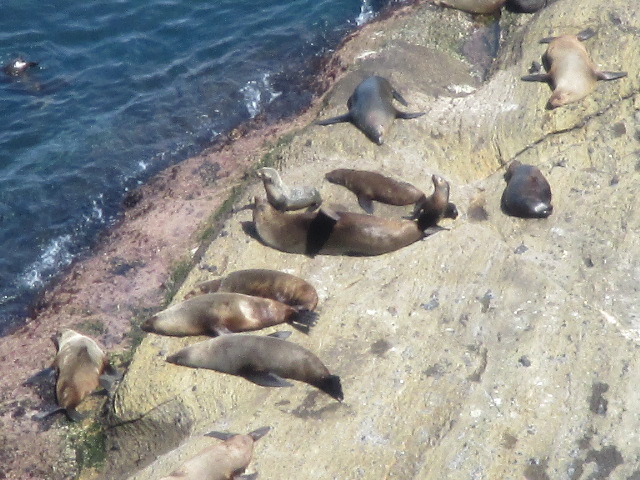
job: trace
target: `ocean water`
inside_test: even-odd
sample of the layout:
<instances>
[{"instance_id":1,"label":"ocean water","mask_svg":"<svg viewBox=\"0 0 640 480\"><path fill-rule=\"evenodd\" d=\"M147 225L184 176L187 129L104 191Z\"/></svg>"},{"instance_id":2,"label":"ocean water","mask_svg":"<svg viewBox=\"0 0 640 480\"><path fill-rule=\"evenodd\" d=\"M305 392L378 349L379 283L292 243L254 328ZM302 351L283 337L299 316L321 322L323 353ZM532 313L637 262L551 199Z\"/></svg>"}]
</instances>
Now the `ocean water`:
<instances>
[{"instance_id":1,"label":"ocean water","mask_svg":"<svg viewBox=\"0 0 640 480\"><path fill-rule=\"evenodd\" d=\"M274 119L294 112L309 102L308 80L319 57L334 48L346 34L373 17L394 0L150 0L143 2L128 0L3 0L0 18L0 63L4 65L18 55L40 63L25 76L13 79L0 72L0 335L23 322L33 301L60 272L94 243L99 232L117 219L125 193L161 170L205 149L223 133L261 112Z\"/></svg>"}]
</instances>

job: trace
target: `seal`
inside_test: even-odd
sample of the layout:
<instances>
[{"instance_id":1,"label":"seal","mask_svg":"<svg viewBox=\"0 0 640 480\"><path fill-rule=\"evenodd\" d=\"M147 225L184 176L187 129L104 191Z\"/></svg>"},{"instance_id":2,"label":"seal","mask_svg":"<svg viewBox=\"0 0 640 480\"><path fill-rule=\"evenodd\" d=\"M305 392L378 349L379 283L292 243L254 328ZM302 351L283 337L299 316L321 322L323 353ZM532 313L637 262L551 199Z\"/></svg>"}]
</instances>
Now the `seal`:
<instances>
[{"instance_id":1,"label":"seal","mask_svg":"<svg viewBox=\"0 0 640 480\"><path fill-rule=\"evenodd\" d=\"M417 203L414 211L413 218L422 218L423 224L432 226L437 224L443 218L455 219L458 215L457 207L453 203L449 202L450 194L450 185L446 180L439 176L434 174L432 180L434 187L434 191L431 196L422 198Z\"/></svg>"},{"instance_id":2,"label":"seal","mask_svg":"<svg viewBox=\"0 0 640 480\"><path fill-rule=\"evenodd\" d=\"M38 65L38 62L28 61L21 57L18 57L3 66L3 70L6 75L13 77L17 77L25 74L29 69Z\"/></svg>"},{"instance_id":3,"label":"seal","mask_svg":"<svg viewBox=\"0 0 640 480\"><path fill-rule=\"evenodd\" d=\"M57 353L51 366L27 381L32 382L36 377L58 373L56 384L56 399L59 406L54 409L35 416L36 419L42 419L58 412L64 411L69 419L75 421L81 420L85 417L76 411L76 407L91 393L100 385L109 391L112 387L114 381L120 379L121 375L110 365L108 357L93 339L70 329L65 329L52 338L57 348Z\"/></svg>"},{"instance_id":4,"label":"seal","mask_svg":"<svg viewBox=\"0 0 640 480\"><path fill-rule=\"evenodd\" d=\"M364 80L356 87L347 104L349 110L347 114L315 122L319 125L327 125L344 122L351 122L376 144L380 145L384 144L384 136L391 125L396 118L410 119L422 116L425 112L411 113L399 111L393 104L391 100L395 99L404 106L409 105L398 91L394 89L388 80L379 76L371 76Z\"/></svg>"},{"instance_id":5,"label":"seal","mask_svg":"<svg viewBox=\"0 0 640 480\"><path fill-rule=\"evenodd\" d=\"M141 327L143 331L170 336L217 335L236 332L257 330L286 322L294 324L301 324L307 328L314 324L317 314L306 310L300 311L290 306L275 300L236 293L223 293L219 292L199 295L180 302L156 314L146 321Z\"/></svg>"},{"instance_id":6,"label":"seal","mask_svg":"<svg viewBox=\"0 0 640 480\"><path fill-rule=\"evenodd\" d=\"M184 480L228 480L234 478L255 478L255 476L239 476L248 467L253 455L254 443L270 431L271 427L263 427L245 435L220 432L210 432L205 435L223 440L223 443L218 443L205 448L184 463L167 477L163 477L161 480L179 479Z\"/></svg>"},{"instance_id":7,"label":"seal","mask_svg":"<svg viewBox=\"0 0 640 480\"><path fill-rule=\"evenodd\" d=\"M183 349L168 357L167 361L173 364L195 368L205 368L228 374L239 376L259 385L270 387L279 387L292 386L282 378L304 382L317 388L339 401L343 401L343 395L340 378L332 374L316 355L303 347L283 339L291 332L277 332L268 336L259 336L244 334L225 335L197 343Z\"/></svg>"},{"instance_id":8,"label":"seal","mask_svg":"<svg viewBox=\"0 0 640 480\"><path fill-rule=\"evenodd\" d=\"M281 211L297 210L309 207L315 208L321 204L322 200L320 194L316 188L307 186L295 188L291 188L284 184L278 172L274 168L265 167L257 170L257 175L263 182L268 200L273 207Z\"/></svg>"},{"instance_id":9,"label":"seal","mask_svg":"<svg viewBox=\"0 0 640 480\"><path fill-rule=\"evenodd\" d=\"M318 302L318 295L316 290L311 284L296 276L283 272L267 269L247 269L233 272L224 277L200 283L195 286L194 290L187 294L188 297L204 293L223 292L238 293L272 299L290 306L298 310L315 310Z\"/></svg>"},{"instance_id":10,"label":"seal","mask_svg":"<svg viewBox=\"0 0 640 480\"><path fill-rule=\"evenodd\" d=\"M553 207L551 204L551 189L549 183L537 167L523 164L514 159L509 166L505 174L505 178L507 184L502 196L501 203L502 210L509 215L525 218L546 218L552 213Z\"/></svg>"},{"instance_id":11,"label":"seal","mask_svg":"<svg viewBox=\"0 0 640 480\"><path fill-rule=\"evenodd\" d=\"M374 214L374 201L397 206L411 205L426 198L423 192L407 182L399 181L376 172L351 169L335 169L325 174L325 179L331 183L343 186L351 191L357 196L359 205L369 214Z\"/></svg>"},{"instance_id":12,"label":"seal","mask_svg":"<svg viewBox=\"0 0 640 480\"><path fill-rule=\"evenodd\" d=\"M341 211L337 212L327 208L322 208L316 212L293 213L289 214L280 212L270 206L267 200L256 198L253 216L253 220L258 234L263 243L276 249L291 253L337 255L378 255L394 251L422 239L438 230L424 214L420 214L417 220L383 218L372 215Z\"/></svg>"},{"instance_id":13,"label":"seal","mask_svg":"<svg viewBox=\"0 0 640 480\"><path fill-rule=\"evenodd\" d=\"M506 5L509 10L518 13L534 13L543 8L547 6L552 0L507 0Z\"/></svg>"},{"instance_id":14,"label":"seal","mask_svg":"<svg viewBox=\"0 0 640 480\"><path fill-rule=\"evenodd\" d=\"M434 0L434 4L448 7L476 14L489 14L497 11L505 4L507 0Z\"/></svg>"},{"instance_id":15,"label":"seal","mask_svg":"<svg viewBox=\"0 0 640 480\"><path fill-rule=\"evenodd\" d=\"M542 59L547 73L536 73L520 77L525 81L532 81L549 82L553 89L553 93L547 102L547 109L552 109L581 100L591 93L596 88L597 80L615 80L626 76L628 72L599 71L591 59L582 42L594 36L596 32L591 29L585 29L577 35L566 35L542 39L539 43L549 43L548 47Z\"/></svg>"}]
</instances>

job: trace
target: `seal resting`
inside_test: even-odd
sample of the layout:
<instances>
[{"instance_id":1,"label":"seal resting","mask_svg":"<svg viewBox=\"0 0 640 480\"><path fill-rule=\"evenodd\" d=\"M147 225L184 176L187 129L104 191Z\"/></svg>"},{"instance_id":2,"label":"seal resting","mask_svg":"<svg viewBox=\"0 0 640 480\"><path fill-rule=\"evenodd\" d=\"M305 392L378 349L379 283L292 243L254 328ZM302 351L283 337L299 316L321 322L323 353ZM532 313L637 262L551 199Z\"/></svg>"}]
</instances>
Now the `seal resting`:
<instances>
[{"instance_id":1,"label":"seal resting","mask_svg":"<svg viewBox=\"0 0 640 480\"><path fill-rule=\"evenodd\" d=\"M525 218L546 218L552 213L553 207L551 204L551 189L549 183L537 167L523 164L518 161L514 160L509 166L505 174L505 178L507 185L503 193L501 203L502 210L509 215Z\"/></svg>"},{"instance_id":2,"label":"seal resting","mask_svg":"<svg viewBox=\"0 0 640 480\"><path fill-rule=\"evenodd\" d=\"M283 272L267 269L247 269L233 272L221 278L198 283L192 291L188 293L187 297L205 293L222 292L229 292L268 298L278 301L299 310L315 310L318 302L318 295L316 289L306 281L296 276Z\"/></svg>"},{"instance_id":3,"label":"seal resting","mask_svg":"<svg viewBox=\"0 0 640 480\"><path fill-rule=\"evenodd\" d=\"M325 174L325 179L331 183L343 186L351 191L357 196L359 205L369 214L374 214L373 201L399 206L414 204L426 198L423 192L407 182L399 181L376 172L351 169L335 169Z\"/></svg>"},{"instance_id":4,"label":"seal resting","mask_svg":"<svg viewBox=\"0 0 640 480\"><path fill-rule=\"evenodd\" d=\"M245 471L253 456L254 443L270 431L271 427L263 427L244 435L219 432L209 432L206 436L217 438L224 442L212 445L204 449L181 465L178 469L160 480L180 479L185 480L228 480L236 478L243 478L247 480L251 478L256 478L256 475L240 475Z\"/></svg>"},{"instance_id":5,"label":"seal resting","mask_svg":"<svg viewBox=\"0 0 640 480\"><path fill-rule=\"evenodd\" d=\"M277 332L268 336L258 336L247 334L226 335L203 341L187 347L168 357L167 361L173 364L195 368L204 368L242 377L261 386L274 387L292 386L282 378L300 381L316 387L338 401L343 401L343 395L340 378L332 374L316 355L301 346L284 340L290 332Z\"/></svg>"},{"instance_id":6,"label":"seal resting","mask_svg":"<svg viewBox=\"0 0 640 480\"><path fill-rule=\"evenodd\" d=\"M3 66L3 70L6 75L13 77L17 77L25 74L29 69L38 65L38 62L28 61L21 57L18 57Z\"/></svg>"},{"instance_id":7,"label":"seal resting","mask_svg":"<svg viewBox=\"0 0 640 480\"><path fill-rule=\"evenodd\" d=\"M146 321L141 327L143 331L170 336L216 335L238 332L257 330L282 323L302 324L306 328L312 327L318 314L305 310L301 311L275 300L236 293L217 292L195 296L174 305L158 313Z\"/></svg>"},{"instance_id":8,"label":"seal resting","mask_svg":"<svg viewBox=\"0 0 640 480\"><path fill-rule=\"evenodd\" d=\"M549 45L542 59L547 73L536 73L520 77L525 81L532 81L549 82L553 89L553 93L547 102L547 108L552 109L581 100L591 93L595 88L598 80L615 80L626 76L628 72L621 72L599 71L591 59L584 46L581 42L595 35L595 31L587 29L576 35L566 35L542 39L539 43L548 43Z\"/></svg>"},{"instance_id":9,"label":"seal resting","mask_svg":"<svg viewBox=\"0 0 640 480\"><path fill-rule=\"evenodd\" d=\"M384 136L395 118L410 119L422 116L425 112L413 113L402 112L396 109L392 102L394 98L404 106L409 105L398 91L393 88L388 80L379 76L371 76L360 83L348 100L347 105L349 110L346 114L316 122L319 125L327 125L344 122L351 122L376 144L380 145L384 144Z\"/></svg>"},{"instance_id":10,"label":"seal resting","mask_svg":"<svg viewBox=\"0 0 640 480\"><path fill-rule=\"evenodd\" d=\"M507 0L434 0L434 4L444 6L476 14L487 14L492 13L500 9L505 4Z\"/></svg>"},{"instance_id":11,"label":"seal resting","mask_svg":"<svg viewBox=\"0 0 640 480\"><path fill-rule=\"evenodd\" d=\"M316 188L307 186L295 188L291 188L284 184L278 172L272 168L265 167L257 170L257 175L263 182L268 200L273 207L281 211L297 210L309 207L318 207L322 202L320 194Z\"/></svg>"}]
</instances>

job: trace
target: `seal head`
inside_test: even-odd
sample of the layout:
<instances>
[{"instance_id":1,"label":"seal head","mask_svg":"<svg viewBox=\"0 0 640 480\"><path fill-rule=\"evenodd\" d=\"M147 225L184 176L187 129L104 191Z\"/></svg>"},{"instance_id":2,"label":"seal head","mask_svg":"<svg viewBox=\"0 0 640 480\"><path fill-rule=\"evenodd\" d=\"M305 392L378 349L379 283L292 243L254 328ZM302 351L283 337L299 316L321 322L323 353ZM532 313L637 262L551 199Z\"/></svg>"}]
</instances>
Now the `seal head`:
<instances>
[{"instance_id":1,"label":"seal head","mask_svg":"<svg viewBox=\"0 0 640 480\"><path fill-rule=\"evenodd\" d=\"M28 61L21 57L18 57L3 66L3 70L6 75L13 77L18 77L25 74L29 69L38 65L38 62Z\"/></svg>"},{"instance_id":2,"label":"seal head","mask_svg":"<svg viewBox=\"0 0 640 480\"><path fill-rule=\"evenodd\" d=\"M501 201L501 207L503 211L509 215L524 218L545 218L552 214L553 208L551 204L551 189L549 183L537 167L530 165L526 165L514 160L509 166L505 174L505 178L507 185L503 193Z\"/></svg>"}]
</instances>

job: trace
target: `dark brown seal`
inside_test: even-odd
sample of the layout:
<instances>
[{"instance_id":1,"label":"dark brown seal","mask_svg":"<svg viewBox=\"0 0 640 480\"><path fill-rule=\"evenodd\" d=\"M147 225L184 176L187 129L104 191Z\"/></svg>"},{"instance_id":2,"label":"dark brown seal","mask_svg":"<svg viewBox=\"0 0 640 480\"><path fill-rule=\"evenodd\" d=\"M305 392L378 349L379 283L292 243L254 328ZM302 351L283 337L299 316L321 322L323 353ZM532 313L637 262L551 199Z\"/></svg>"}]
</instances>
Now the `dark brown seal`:
<instances>
[{"instance_id":1,"label":"dark brown seal","mask_svg":"<svg viewBox=\"0 0 640 480\"><path fill-rule=\"evenodd\" d=\"M257 170L257 175L263 182L268 199L272 206L281 211L299 210L309 207L315 208L320 205L322 201L320 194L316 188L307 186L293 188L285 185L277 171L272 168L265 167Z\"/></svg>"},{"instance_id":2,"label":"dark brown seal","mask_svg":"<svg viewBox=\"0 0 640 480\"><path fill-rule=\"evenodd\" d=\"M142 330L159 334L172 336L217 335L236 332L257 330L285 322L298 323L311 326L315 320L316 315L312 312L306 311L300 311L290 306L275 300L236 293L208 293L189 298L162 311L152 317L143 324Z\"/></svg>"},{"instance_id":3,"label":"dark brown seal","mask_svg":"<svg viewBox=\"0 0 640 480\"><path fill-rule=\"evenodd\" d=\"M458 215L457 207L453 203L449 202L450 194L450 186L448 182L438 175L433 174L432 179L434 187L434 192L428 197L423 197L416 205L414 212L414 218L422 218L422 222L427 225L435 225L443 218L455 219Z\"/></svg>"},{"instance_id":4,"label":"dark brown seal","mask_svg":"<svg viewBox=\"0 0 640 480\"><path fill-rule=\"evenodd\" d=\"M7 64L3 66L3 70L6 75L13 77L18 77L25 74L29 69L34 67L38 65L38 62L28 61L25 60L21 57L17 57Z\"/></svg>"},{"instance_id":5,"label":"dark brown seal","mask_svg":"<svg viewBox=\"0 0 640 480\"><path fill-rule=\"evenodd\" d=\"M351 122L376 144L382 145L384 141L384 136L391 125L396 118L411 119L424 115L424 112L410 113L399 111L393 104L393 98L406 107L408 104L398 91L393 88L387 79L377 76L371 76L360 83L348 100L349 113L317 122L318 125L327 125L344 122Z\"/></svg>"},{"instance_id":6,"label":"dark brown seal","mask_svg":"<svg viewBox=\"0 0 640 480\"><path fill-rule=\"evenodd\" d=\"M551 202L552 195L550 185L539 169L535 166L522 164L518 161L513 160L509 166L505 175L507 185L503 193L501 203L502 210L509 215L525 218L546 218L552 213L553 209Z\"/></svg>"},{"instance_id":7,"label":"dark brown seal","mask_svg":"<svg viewBox=\"0 0 640 480\"><path fill-rule=\"evenodd\" d=\"M194 368L206 368L229 374L243 377L259 385L274 387L291 386L283 378L304 382L317 388L339 401L343 401L343 394L339 376L331 374L327 368L316 355L301 346L276 337L281 336L281 332L268 336L259 336L244 334L225 335L194 344L168 357L167 362Z\"/></svg>"},{"instance_id":8,"label":"dark brown seal","mask_svg":"<svg viewBox=\"0 0 640 480\"><path fill-rule=\"evenodd\" d=\"M481 14L487 14L495 12L501 8L506 2L506 0L434 0L434 4L444 6L472 13Z\"/></svg>"},{"instance_id":9,"label":"dark brown seal","mask_svg":"<svg viewBox=\"0 0 640 480\"><path fill-rule=\"evenodd\" d=\"M549 37L541 40L540 43L550 43L543 57L543 63L548 73L536 73L520 77L525 81L534 81L549 82L553 89L553 93L547 104L548 109L556 108L583 99L595 89L598 80L614 80L626 76L628 72L621 72L599 71L591 59L584 46L581 42L595 35L594 31L589 28L576 35L565 35L558 37Z\"/></svg>"},{"instance_id":10,"label":"dark brown seal","mask_svg":"<svg viewBox=\"0 0 640 480\"><path fill-rule=\"evenodd\" d=\"M413 204L425 198L425 194L408 182L399 181L376 172L351 169L336 169L327 173L325 177L329 182L343 186L357 195L359 205L369 214L373 214L374 210L373 201L398 206L403 206Z\"/></svg>"},{"instance_id":11,"label":"dark brown seal","mask_svg":"<svg viewBox=\"0 0 640 480\"><path fill-rule=\"evenodd\" d=\"M318 302L317 290L309 283L294 275L283 272L267 269L247 269L233 272L224 277L200 283L195 286L194 290L186 295L189 297L203 293L224 292L239 293L272 299L288 305L298 310L315 310Z\"/></svg>"},{"instance_id":12,"label":"dark brown seal","mask_svg":"<svg viewBox=\"0 0 640 480\"><path fill-rule=\"evenodd\" d=\"M228 480L236 478L255 478L255 476L241 475L249 464L253 455L254 443L270 431L270 427L263 427L245 435L241 434L232 434L220 432L211 432L205 435L223 440L223 443L218 443L205 448L184 463L167 477L163 477L161 480L181 479L186 480Z\"/></svg>"}]
</instances>

